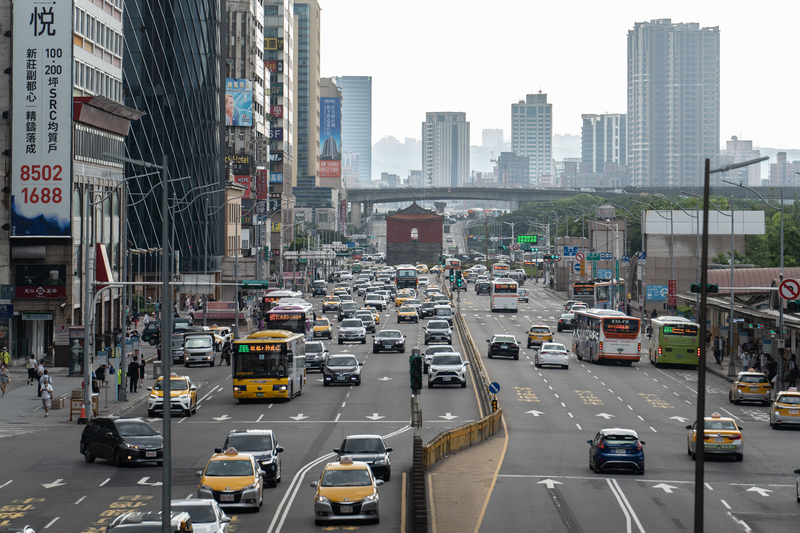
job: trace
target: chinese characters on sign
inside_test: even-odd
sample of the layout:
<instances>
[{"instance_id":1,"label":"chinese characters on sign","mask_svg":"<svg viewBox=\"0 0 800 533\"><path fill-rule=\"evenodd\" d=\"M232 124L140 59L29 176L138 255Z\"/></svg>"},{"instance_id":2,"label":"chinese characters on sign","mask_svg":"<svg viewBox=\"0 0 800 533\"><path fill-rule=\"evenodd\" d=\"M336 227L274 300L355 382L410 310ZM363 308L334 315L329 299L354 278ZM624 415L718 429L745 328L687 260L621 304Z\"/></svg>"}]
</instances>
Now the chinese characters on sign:
<instances>
[{"instance_id":1,"label":"chinese characters on sign","mask_svg":"<svg viewBox=\"0 0 800 533\"><path fill-rule=\"evenodd\" d=\"M341 177L340 165L341 161L341 98L327 98L320 98L320 177L328 177L337 178Z\"/></svg>"},{"instance_id":2,"label":"chinese characters on sign","mask_svg":"<svg viewBox=\"0 0 800 533\"><path fill-rule=\"evenodd\" d=\"M11 169L12 203L12 237L61 237L70 236L72 87L72 2L55 1L18 3L14 5L12 69L14 73L12 85L14 119L12 123L12 165Z\"/></svg>"},{"instance_id":3,"label":"chinese characters on sign","mask_svg":"<svg viewBox=\"0 0 800 533\"><path fill-rule=\"evenodd\" d=\"M66 264L17 264L14 268L16 291L15 298L32 299L66 298Z\"/></svg>"},{"instance_id":4,"label":"chinese characters on sign","mask_svg":"<svg viewBox=\"0 0 800 533\"><path fill-rule=\"evenodd\" d=\"M265 168L257 168L256 173L256 196L258 200L267 200L269 195L269 187L268 183L269 177L269 171Z\"/></svg>"}]
</instances>

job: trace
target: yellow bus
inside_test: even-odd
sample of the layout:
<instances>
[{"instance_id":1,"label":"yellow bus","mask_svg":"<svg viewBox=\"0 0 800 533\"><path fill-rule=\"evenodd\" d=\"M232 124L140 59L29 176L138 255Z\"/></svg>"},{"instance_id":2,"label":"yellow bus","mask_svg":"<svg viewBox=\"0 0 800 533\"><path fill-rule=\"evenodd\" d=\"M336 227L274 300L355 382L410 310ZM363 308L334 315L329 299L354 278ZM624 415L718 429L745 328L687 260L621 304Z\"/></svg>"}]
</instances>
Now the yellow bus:
<instances>
[{"instance_id":1,"label":"yellow bus","mask_svg":"<svg viewBox=\"0 0 800 533\"><path fill-rule=\"evenodd\" d=\"M233 396L240 401L254 399L283 399L290 400L293 396L300 395L306 382L305 367L305 335L284 330L266 330L254 333L243 339L233 342L232 367Z\"/></svg>"}]
</instances>

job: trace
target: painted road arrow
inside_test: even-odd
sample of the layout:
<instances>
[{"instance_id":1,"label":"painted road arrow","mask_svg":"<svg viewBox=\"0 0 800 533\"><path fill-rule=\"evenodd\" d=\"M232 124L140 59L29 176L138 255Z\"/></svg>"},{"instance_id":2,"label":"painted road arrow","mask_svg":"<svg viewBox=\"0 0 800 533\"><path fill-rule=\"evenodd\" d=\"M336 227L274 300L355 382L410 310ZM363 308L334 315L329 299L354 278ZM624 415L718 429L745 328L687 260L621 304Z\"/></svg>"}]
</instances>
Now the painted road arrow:
<instances>
[{"instance_id":1,"label":"painted road arrow","mask_svg":"<svg viewBox=\"0 0 800 533\"><path fill-rule=\"evenodd\" d=\"M669 418L672 419L676 420L681 423L683 423L689 420L690 419L678 416L674 416Z\"/></svg>"},{"instance_id":2,"label":"painted road arrow","mask_svg":"<svg viewBox=\"0 0 800 533\"><path fill-rule=\"evenodd\" d=\"M297 421L304 419L309 418L309 417L303 415L303 413L301 413L296 416L290 417L288 418L290 418Z\"/></svg>"},{"instance_id":3,"label":"painted road arrow","mask_svg":"<svg viewBox=\"0 0 800 533\"><path fill-rule=\"evenodd\" d=\"M651 488L658 489L663 489L667 494L671 494L673 491L673 489L677 489L679 487L671 486L669 485L664 483L660 483L660 484L655 485Z\"/></svg>"},{"instance_id":4,"label":"painted road arrow","mask_svg":"<svg viewBox=\"0 0 800 533\"><path fill-rule=\"evenodd\" d=\"M445 414L447 415L439 415L439 417L448 420L452 420L459 417L457 415L453 415L449 412Z\"/></svg>"},{"instance_id":5,"label":"painted road arrow","mask_svg":"<svg viewBox=\"0 0 800 533\"><path fill-rule=\"evenodd\" d=\"M382 416L381 416L377 413L373 413L373 415L371 416L366 416L366 418L373 420L378 420L386 417Z\"/></svg>"},{"instance_id":6,"label":"painted road arrow","mask_svg":"<svg viewBox=\"0 0 800 533\"><path fill-rule=\"evenodd\" d=\"M537 484L545 484L547 488L548 489L552 489L558 484L562 484L562 483L548 478L548 479L543 480L538 482Z\"/></svg>"},{"instance_id":7,"label":"painted road arrow","mask_svg":"<svg viewBox=\"0 0 800 533\"><path fill-rule=\"evenodd\" d=\"M45 488L52 488L60 486L66 485L66 483L62 483L63 479L58 479L51 483L43 484L41 485Z\"/></svg>"},{"instance_id":8,"label":"painted road arrow","mask_svg":"<svg viewBox=\"0 0 800 533\"><path fill-rule=\"evenodd\" d=\"M605 413L601 413L596 415L598 417L602 417L607 420L611 418L615 417L615 415L613 415Z\"/></svg>"},{"instance_id":9,"label":"painted road arrow","mask_svg":"<svg viewBox=\"0 0 800 533\"><path fill-rule=\"evenodd\" d=\"M770 496L769 495L768 493L772 492L772 490L760 488L761 487L752 487L745 490L748 492L758 492L761 496L766 497Z\"/></svg>"},{"instance_id":10,"label":"painted road arrow","mask_svg":"<svg viewBox=\"0 0 800 533\"><path fill-rule=\"evenodd\" d=\"M535 410L530 410L532 411L527 411L526 414L531 414L537 417L544 414L544 412L542 412Z\"/></svg>"},{"instance_id":11,"label":"painted road arrow","mask_svg":"<svg viewBox=\"0 0 800 533\"><path fill-rule=\"evenodd\" d=\"M377 378L378 380L383 381L388 381L393 379L394 378L387 377L383 377L381 378Z\"/></svg>"},{"instance_id":12,"label":"painted road arrow","mask_svg":"<svg viewBox=\"0 0 800 533\"><path fill-rule=\"evenodd\" d=\"M140 485L151 486L159 486L163 484L160 482L156 482L148 483L149 477L143 477L136 483Z\"/></svg>"},{"instance_id":13,"label":"painted road arrow","mask_svg":"<svg viewBox=\"0 0 800 533\"><path fill-rule=\"evenodd\" d=\"M220 417L211 417L215 420L220 421L225 421L233 418L228 415L223 415Z\"/></svg>"}]
</instances>

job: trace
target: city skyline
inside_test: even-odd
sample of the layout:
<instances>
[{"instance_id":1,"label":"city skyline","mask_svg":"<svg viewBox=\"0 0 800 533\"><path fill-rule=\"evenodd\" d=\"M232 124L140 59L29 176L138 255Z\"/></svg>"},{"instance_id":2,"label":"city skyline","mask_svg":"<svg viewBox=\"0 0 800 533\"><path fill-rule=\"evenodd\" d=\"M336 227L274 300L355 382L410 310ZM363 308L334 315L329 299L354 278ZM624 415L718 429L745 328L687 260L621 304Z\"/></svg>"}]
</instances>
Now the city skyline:
<instances>
[{"instance_id":1,"label":"city skyline","mask_svg":"<svg viewBox=\"0 0 800 533\"><path fill-rule=\"evenodd\" d=\"M718 3L675 2L660 8L619 0L611 6L581 1L567 11L557 4L535 5L516 0L507 0L487 12L485 3L467 0L461 4L457 17L444 2L423 3L417 0L382 7L384 16L392 20L392 25L373 24L371 4L363 0L322 0L322 75L373 76L373 139L417 137L425 113L434 109L466 113L474 132L502 128L507 141L511 132L511 105L541 90L553 105L553 133L580 135L581 114L626 113L626 34L638 23L667 17L676 23L696 22L702 27L720 27L721 68L720 144L735 135L765 148L788 149L800 146L800 132L791 126L800 118L800 110L790 104L799 74L790 71L784 51L794 49L791 12L798 9L770 1L760 4L760 11L721 10ZM552 20L531 30L533 20ZM508 28L494 37L490 33L505 24ZM581 17L562 23L573 13L580 13ZM532 58L529 66L521 58Z\"/></svg>"}]
</instances>

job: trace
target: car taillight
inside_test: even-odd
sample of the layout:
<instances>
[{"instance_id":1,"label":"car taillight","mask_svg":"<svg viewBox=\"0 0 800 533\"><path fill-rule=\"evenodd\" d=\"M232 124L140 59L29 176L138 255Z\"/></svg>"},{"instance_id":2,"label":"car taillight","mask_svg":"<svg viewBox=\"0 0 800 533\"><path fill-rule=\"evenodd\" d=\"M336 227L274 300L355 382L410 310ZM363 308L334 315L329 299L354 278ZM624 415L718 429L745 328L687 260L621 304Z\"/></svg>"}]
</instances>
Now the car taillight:
<instances>
[{"instance_id":1,"label":"car taillight","mask_svg":"<svg viewBox=\"0 0 800 533\"><path fill-rule=\"evenodd\" d=\"M499 347L499 343L492 343L491 346L496 348Z\"/></svg>"},{"instance_id":2,"label":"car taillight","mask_svg":"<svg viewBox=\"0 0 800 533\"><path fill-rule=\"evenodd\" d=\"M598 448L602 449L606 448L605 447L604 441L600 441L598 445Z\"/></svg>"},{"instance_id":3,"label":"car taillight","mask_svg":"<svg viewBox=\"0 0 800 533\"><path fill-rule=\"evenodd\" d=\"M603 349L603 342L601 342L603 341L599 342L599 350L602 351Z\"/></svg>"},{"instance_id":4,"label":"car taillight","mask_svg":"<svg viewBox=\"0 0 800 533\"><path fill-rule=\"evenodd\" d=\"M640 352L641 352L641 343L638 343L638 346L637 351Z\"/></svg>"},{"instance_id":5,"label":"car taillight","mask_svg":"<svg viewBox=\"0 0 800 533\"><path fill-rule=\"evenodd\" d=\"M740 440L742 438L741 435L735 434L737 435L729 435L729 438L732 440Z\"/></svg>"},{"instance_id":6,"label":"car taillight","mask_svg":"<svg viewBox=\"0 0 800 533\"><path fill-rule=\"evenodd\" d=\"M699 360L700 357L701 351L699 347L697 349L697 356Z\"/></svg>"},{"instance_id":7,"label":"car taillight","mask_svg":"<svg viewBox=\"0 0 800 533\"><path fill-rule=\"evenodd\" d=\"M659 346L658 351L658 352L659 357L662 353L662 348L663 347Z\"/></svg>"},{"instance_id":8,"label":"car taillight","mask_svg":"<svg viewBox=\"0 0 800 533\"><path fill-rule=\"evenodd\" d=\"M639 451L643 449L642 448L641 442L637 441L636 445L636 449Z\"/></svg>"}]
</instances>

